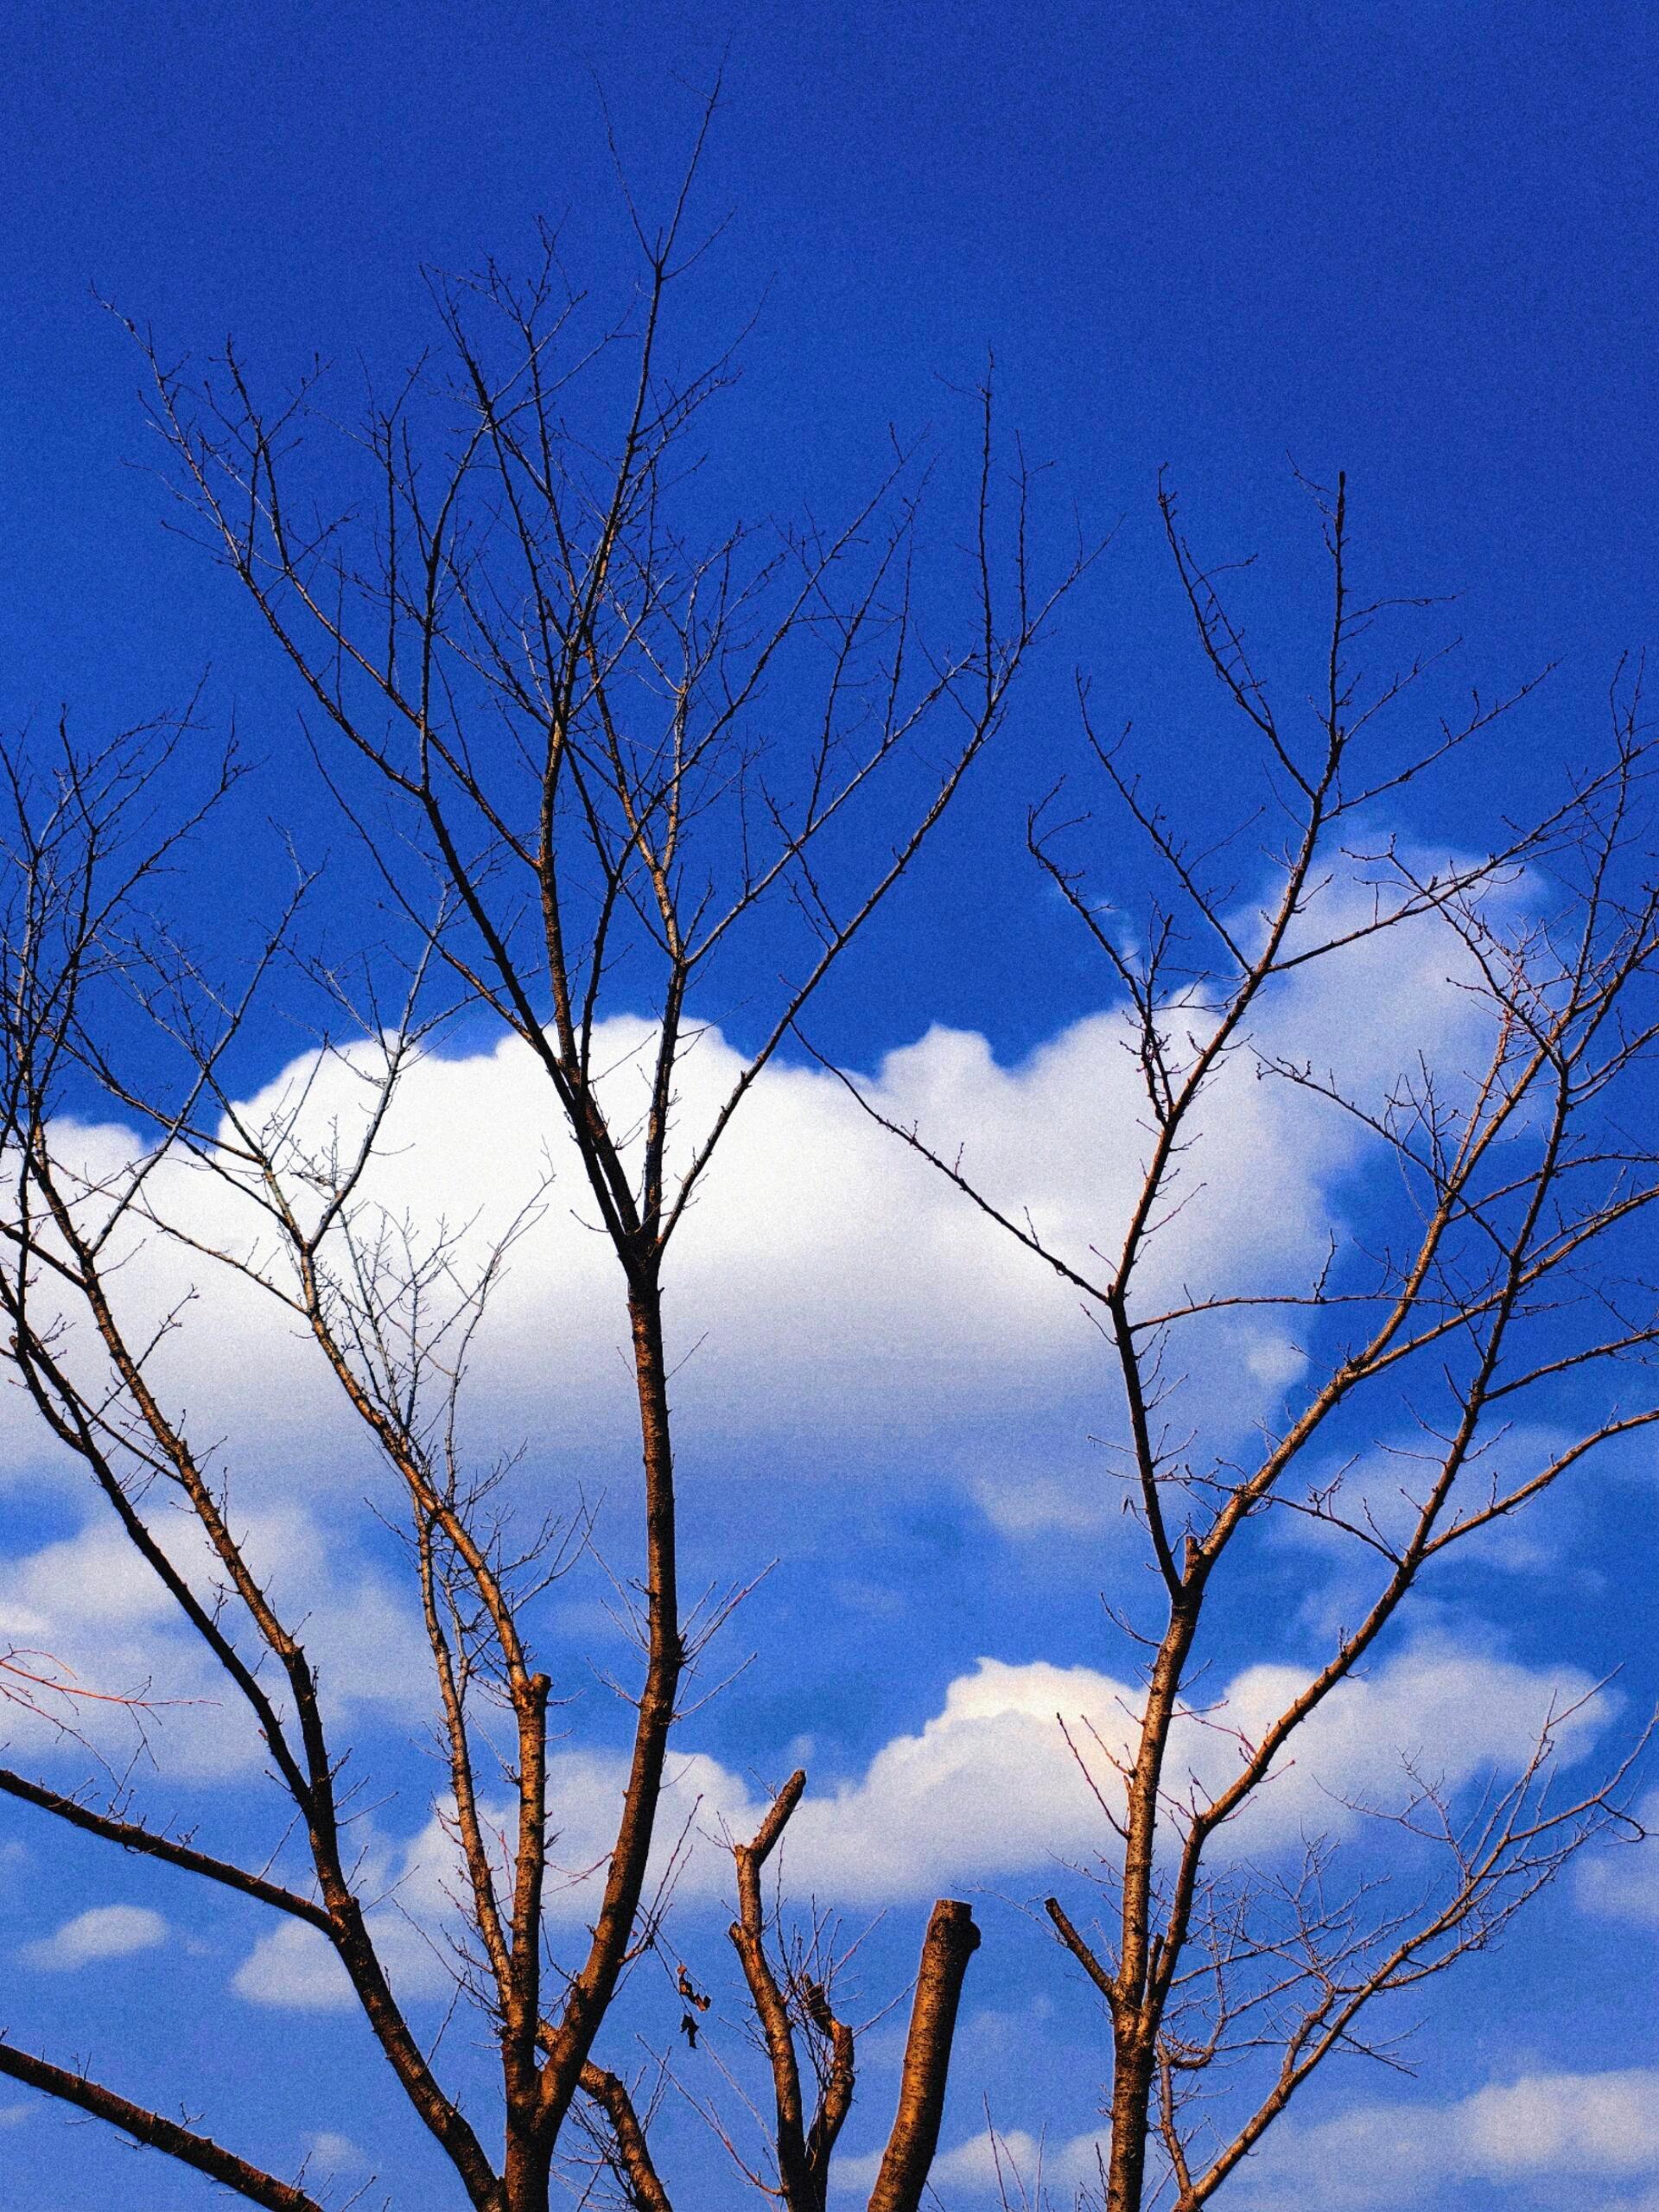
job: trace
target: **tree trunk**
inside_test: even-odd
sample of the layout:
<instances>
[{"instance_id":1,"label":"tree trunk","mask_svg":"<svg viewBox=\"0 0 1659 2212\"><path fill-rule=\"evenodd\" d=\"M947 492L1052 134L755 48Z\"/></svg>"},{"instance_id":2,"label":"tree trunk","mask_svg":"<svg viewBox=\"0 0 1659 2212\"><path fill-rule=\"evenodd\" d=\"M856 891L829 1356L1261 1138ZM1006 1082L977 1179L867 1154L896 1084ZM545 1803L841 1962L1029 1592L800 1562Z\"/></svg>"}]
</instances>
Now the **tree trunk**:
<instances>
[{"instance_id":1,"label":"tree trunk","mask_svg":"<svg viewBox=\"0 0 1659 2212\"><path fill-rule=\"evenodd\" d=\"M935 1904L923 1948L901 2078L898 2108L874 2189L868 2201L868 2212L917 2212L927 2181L939 2133L958 2003L968 1965L981 1940L967 1903L943 1898Z\"/></svg>"},{"instance_id":2,"label":"tree trunk","mask_svg":"<svg viewBox=\"0 0 1659 2212\"><path fill-rule=\"evenodd\" d=\"M1116 2053L1110 2116L1111 2130L1106 2212L1141 2212L1144 2191L1147 2141L1153 2072L1150 2050L1138 2042L1120 2044Z\"/></svg>"},{"instance_id":3,"label":"tree trunk","mask_svg":"<svg viewBox=\"0 0 1659 2212\"><path fill-rule=\"evenodd\" d=\"M537 2128L533 2113L526 2113L518 2120L509 2118L502 2194L503 2212L550 2212L551 2146L544 2130Z\"/></svg>"}]
</instances>

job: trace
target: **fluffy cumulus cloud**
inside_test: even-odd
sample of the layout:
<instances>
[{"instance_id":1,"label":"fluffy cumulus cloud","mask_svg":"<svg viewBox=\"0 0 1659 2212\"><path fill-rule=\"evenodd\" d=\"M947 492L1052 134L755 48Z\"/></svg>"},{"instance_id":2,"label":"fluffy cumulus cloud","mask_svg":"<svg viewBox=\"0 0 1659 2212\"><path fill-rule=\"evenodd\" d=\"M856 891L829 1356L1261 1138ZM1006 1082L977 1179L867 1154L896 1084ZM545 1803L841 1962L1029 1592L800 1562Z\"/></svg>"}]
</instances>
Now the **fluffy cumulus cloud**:
<instances>
[{"instance_id":1,"label":"fluffy cumulus cloud","mask_svg":"<svg viewBox=\"0 0 1659 2212\"><path fill-rule=\"evenodd\" d=\"M41 1971L66 1972L157 1948L168 1939L167 1923L159 1914L148 1909L117 1904L88 1909L66 1923L50 1936L26 1945L20 1955L26 1963Z\"/></svg>"},{"instance_id":2,"label":"fluffy cumulus cloud","mask_svg":"<svg viewBox=\"0 0 1659 2212\"><path fill-rule=\"evenodd\" d=\"M871 1119L832 1071L776 1064L753 1086L732 1125L671 1261L671 1328L688 1360L676 1386L684 1414L706 1431L772 1435L833 1413L838 1451L925 1436L948 1461L953 1451L1010 1526L1065 1520L1064 1499L1039 1510L998 1459L1002 1439L1030 1411L1096 1392L1099 1347L1069 1290ZM619 1280L544 1077L527 1048L511 1040L473 1057L427 1058L407 1076L362 1196L428 1241L446 1227L476 1256L541 1190L539 1212L516 1245L474 1362L474 1402L493 1443L532 1433L541 1451L582 1450L627 1418ZM983 1037L936 1027L860 1083L875 1109L956 1159L985 1193L1086 1268L1118 1238L1136 1190L1147 1140L1131 1025L1119 1008L1077 1021L1016 1066L1001 1065ZM1147 1294L1302 1285L1317 1269L1362 1141L1356 1124L1291 1084L1259 1081L1244 1054L1227 1065L1207 1096L1202 1133L1181 1164L1181 1204L1154 1247ZM156 1355L172 1395L226 1444L230 1471L257 1459L265 1478L302 1487L329 1478L352 1426L293 1315L196 1252L150 1241L118 1281L136 1330L180 1318ZM1457 1058L1477 1018L1471 998L1448 987L1446 933L1426 925L1358 948L1341 977L1314 963L1263 1008L1257 1038L1372 1095L1417 1052ZM243 1108L249 1122L273 1125L295 1111L313 1147L348 1141L367 1109L364 1056L296 1061ZM270 1247L247 1201L218 1179L178 1163L151 1177L148 1203L200 1243L246 1256ZM1246 1313L1230 1325L1229 1390L1210 1413L1246 1422L1297 1374L1301 1355L1280 1325ZM712 1028L684 1058L675 1111L683 1158L710 1127L743 1062ZM616 1019L598 1040L619 1124L637 1119L652 1033L639 1021ZM131 1148L126 1131L108 1126L61 1133L89 1175L112 1175ZM39 1446L18 1392L0 1410L0 1456L25 1457Z\"/></svg>"},{"instance_id":3,"label":"fluffy cumulus cloud","mask_svg":"<svg viewBox=\"0 0 1659 2212\"><path fill-rule=\"evenodd\" d=\"M864 1462L912 1482L966 1481L1003 1529L1035 1539L1096 1524L1103 1510L1097 1457L1086 1438L1103 1420L1099 1340L1067 1289L869 1118L832 1072L775 1065L746 1098L671 1260L672 1333L692 1355L675 1381L687 1437L759 1445L803 1482ZM510 1041L486 1053L421 1062L401 1090L364 1197L421 1243L454 1229L463 1256L481 1253L552 1173L539 1211L517 1245L472 1363L473 1440L487 1451L534 1440L525 1481L632 1445L615 1262L587 1220L582 1179L532 1055ZM427 1675L414 1613L340 1535L375 1478L365 1437L296 1318L242 1275L137 1228L112 1280L134 1338L159 1336L155 1371L213 1460L258 1571L302 1613L332 1694L409 1711ZM1084 1264L1120 1231L1144 1147L1131 1033L1120 1010L1078 1020L1016 1067L999 1065L983 1038L938 1029L886 1058L863 1085L873 1106L963 1162L989 1196ZM0 1559L0 1643L48 1654L90 1689L156 1700L148 1726L180 1772L243 1771L262 1751L147 1570L92 1501L93 1518L56 1540ZM1152 1294L1226 1281L1236 1290L1297 1281L1318 1265L1356 1141L1353 1126L1292 1087L1257 1081L1243 1057L1223 1071L1185 1172L1186 1199L1156 1249ZM1317 965L1300 973L1262 1029L1364 1088L1383 1081L1414 1043L1446 1048L1470 1020L1468 998L1447 988L1442 935L1422 929L1361 951L1368 1001L1388 1016L1354 1025L1351 1001ZM312 1144L348 1140L371 1096L352 1058L299 1059L244 1107L255 1125L298 1111ZM270 1259L248 1200L215 1176L174 1161L149 1179L147 1203L202 1247ZM1256 1417L1295 1372L1300 1355L1272 1323L1236 1319L1210 1415L1232 1429ZM727 1042L705 1031L684 1061L677 1109L683 1145L705 1130L742 1065ZM22 1389L0 1389L0 1470L42 1480L41 1435ZM600 1044L619 1118L631 1115L650 1032L625 1019L608 1025ZM87 1178L117 1183L133 1141L113 1125L60 1132ZM151 1525L205 1590L213 1579L185 1522L150 1494ZM90 1378L99 1367L84 1324L67 1340ZM99 1738L119 1730L112 1712L76 1714Z\"/></svg>"},{"instance_id":4,"label":"fluffy cumulus cloud","mask_svg":"<svg viewBox=\"0 0 1659 2212\"><path fill-rule=\"evenodd\" d=\"M917 1733L891 1739L856 1778L803 1801L787 1834L787 1873L791 1884L827 1897L874 1903L1041 1876L1059 1861L1089 1861L1107 1840L1091 1783L1110 1799L1118 1787L1107 1755L1127 1751L1140 1698L1135 1687L1087 1669L984 1661L948 1687L942 1710ZM1306 1727L1294 1753L1226 1835L1224 1849L1268 1852L1313 1833L1351 1833L1358 1821L1352 1802L1398 1800L1408 1758L1453 1791L1491 1769L1516 1769L1529 1755L1548 1712L1585 1694L1589 1681L1571 1670L1550 1674L1428 1643L1334 1694ZM1224 1787L1239 1758L1237 1736L1256 1737L1306 1681L1295 1669L1258 1665L1238 1674L1205 1715L1182 1723L1172 1749L1168 1786L1179 1789L1183 1774L1207 1794ZM686 1883L723 1891L728 1870L697 1834L753 1832L763 1809L735 1779L706 1758L686 1759L675 1784L674 1808L695 1839ZM576 1870L603 1854L621 1779L594 1758L573 1755L556 1770L557 1806L572 1815L560 1856ZM585 1910L579 1885L568 1892L573 1910ZM1576 1742L1585 1744L1593 1725L1586 1713Z\"/></svg>"},{"instance_id":5,"label":"fluffy cumulus cloud","mask_svg":"<svg viewBox=\"0 0 1659 2212\"><path fill-rule=\"evenodd\" d=\"M1089 1752L1103 1792L1114 1781L1100 1747L1122 1748L1132 1725L1135 1691L1089 1669L984 1661L948 1687L941 1709L917 1732L889 1740L856 1777L804 1797L788 1829L781 1862L790 1891L855 1905L1048 1880L1061 1862L1089 1862L1108 1840L1099 1806L1066 1740ZM1501 1659L1427 1643L1334 1694L1306 1731L1297 1755L1225 1837L1224 1849L1267 1855L1313 1834L1351 1834L1359 1823L1352 1802L1395 1802L1403 1792L1402 1759L1410 1758L1451 1790L1525 1763L1548 1712L1581 1695L1588 1684L1573 1673L1535 1671ZM677 1896L687 1904L729 1897L731 1872L725 1840L753 1834L765 1809L753 1786L703 1753L675 1758L659 1819L660 1860L678 1851ZM409 1845L385 1854L384 1880L396 1897L375 1922L393 1974L411 1995L447 1986L442 1929L460 1882L445 1825L436 1815ZM581 1926L592 1918L595 1884L613 1834L626 1770L620 1755L569 1750L550 1762L550 1800L559 1831L547 1909L552 1918ZM1172 1785L1183 1770L1212 1792L1224 1783L1238 1749L1223 1727L1256 1732L1303 1683L1293 1670L1260 1667L1241 1672L1227 1688L1224 1707L1182 1726L1171 1760ZM321 1936L295 1923L269 1933L236 1975L237 1990L256 2003L308 2010L349 2003L343 1977ZM1567 1758L1588 1746L1594 1722L1586 1713L1563 1747Z\"/></svg>"}]
</instances>

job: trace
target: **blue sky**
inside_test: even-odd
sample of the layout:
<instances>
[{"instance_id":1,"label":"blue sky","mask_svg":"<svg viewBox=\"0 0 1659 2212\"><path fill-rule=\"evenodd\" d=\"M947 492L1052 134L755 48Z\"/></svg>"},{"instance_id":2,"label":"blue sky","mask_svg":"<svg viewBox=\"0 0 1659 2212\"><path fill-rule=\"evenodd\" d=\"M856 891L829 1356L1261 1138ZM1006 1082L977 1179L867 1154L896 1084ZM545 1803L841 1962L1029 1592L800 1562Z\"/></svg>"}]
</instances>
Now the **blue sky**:
<instances>
[{"instance_id":1,"label":"blue sky","mask_svg":"<svg viewBox=\"0 0 1659 2212\"><path fill-rule=\"evenodd\" d=\"M734 219L690 298L685 344L718 344L760 307L741 383L721 401L705 483L710 506L834 509L881 466L890 423L935 453L938 511L964 484L962 397L993 348L1006 416L1094 531L1116 531L1033 674L1003 743L846 973L814 1033L901 1103L944 1098L1005 1164L1048 1128L1036 1196L1079 1221L1105 1185L1069 1074L1109 992L1021 849L1025 804L1073 763L1072 670L1090 671L1109 722L1134 721L1166 792L1202 810L1225 788L1231 755L1163 552L1154 501L1166 464L1199 541L1255 555L1243 589L1265 665L1294 688L1323 604L1315 520L1290 462L1347 474L1364 571L1380 588L1456 599L1423 615L1427 641L1466 640L1440 701L1558 665L1498 743L1403 798L1390 827L1452 844L1591 755L1620 655L1654 635L1655 158L1651 12L1632 6L62 7L7 26L0 185L0 717L100 729L177 705L208 670L204 710L272 763L296 702L221 575L162 527L136 360L94 297L154 326L163 351L209 352L227 333L279 380L311 358L391 365L420 343L423 267L527 251L538 214L601 276L625 241L594 82L604 89L635 190L648 203L672 177L723 54L727 87L702 202ZM787 1232L792 1149L837 1112L828 1079L795 1070L734 1151L732 1220L688 1262L688 1335L711 1329L683 1386L692 1583L782 1555L734 1635L762 1656L703 1717L698 1786L734 1808L798 1754L837 1815L823 1814L818 1853L854 1918L885 1912L865 1975L874 2001L903 1982L925 1899L938 1884L984 1896L960 2066L944 2140L999 2127L1084 2139L1094 2125L1102 2031L1092 2005L1015 1906L1049 1878L1042 1852L1020 1838L877 1876L850 1872L893 1829L906 1740L1000 1729L1013 1758L1039 1758L1038 1717L1058 1693L1038 1670L1128 1667L1098 1603L1129 1571L1123 1535L1098 1512L1087 1335L1007 1256L960 1237L947 1194L901 1179L874 1142L835 1122L852 1195L813 1202ZM252 1910L203 1912L182 1882L8 1815L0 1900L6 2026L159 2100L188 2098L252 2154L291 2163L318 2133L336 2144L343 2191L368 2159L395 2193L422 2202L424 2154L379 2085L365 2037L278 1955ZM1628 2116L1651 2089L1654 1891L1628 1870L1563 1885L1503 1951L1422 2005L1417 2083L1356 2069L1312 2097L1281 2168L1233 2201L1262 2207L1359 2164L1406 2176L1398 2202L1637 2209L1659 2187L1659 2145ZM1406 1728L1470 1725L1470 1760L1509 1751L1529 1685L1623 1667L1626 1720L1654 1698L1650 1452L1551 1503L1535 1552L1460 1569L1380 1664ZM84 1531L79 1501L31 1459L8 1412L1 1601L123 1662L145 1651L152 1624ZM233 1370L249 1356L235 1332L207 1357L277 1556L301 1564L356 1476L280 1346L254 1333L283 1397ZM342 1672L361 1669L365 1737L396 1777L375 1846L396 1864L423 1826L388 1573L371 1535L324 1593ZM15 2202L186 2212L207 2192L20 2099L4 2120ZM597 1488L628 1462L605 1344L580 1347L556 1418L503 1351L497 1441L518 1421ZM1320 1560L1268 1549L1248 1601L1229 1617L1217 1663L1311 1650L1327 1572ZM1224 1137L1281 1179L1290 1250L1370 1203L1346 1155L1302 1172L1293 1130ZM194 1707L152 1792L234 1837L245 1770L192 1752ZM240 816L240 890L276 882L276 812L320 848L334 833L273 767ZM498 1112L504 1160L524 1156L512 1090L468 1038L431 1125ZM1346 1007L1342 1047L1363 1053L1420 1013L1408 972ZM608 1634L594 1591L572 1591L547 1632L568 1666ZM942 1289L880 1244L894 1209L949 1259ZM1624 2147L1592 2156L1560 2115L1610 2099ZM690 1953L717 1959L723 1917L711 1891L683 1907ZM570 1754L602 1761L616 1730L601 1699L580 1709ZM248 1087L291 1056L294 1033L275 1020L251 1039ZM687 2171L715 2186L694 2126L670 2122ZM704 1010L742 1041L743 986ZM1532 2083L1531 2131L1491 2101ZM965 2153L945 2192L985 2202ZM741 1516L747 1557L731 1562L715 1533ZM128 1916L54 1940L91 1905ZM884 2086L849 2149L877 2141ZM1446 2146L1427 2175L1401 2145Z\"/></svg>"}]
</instances>

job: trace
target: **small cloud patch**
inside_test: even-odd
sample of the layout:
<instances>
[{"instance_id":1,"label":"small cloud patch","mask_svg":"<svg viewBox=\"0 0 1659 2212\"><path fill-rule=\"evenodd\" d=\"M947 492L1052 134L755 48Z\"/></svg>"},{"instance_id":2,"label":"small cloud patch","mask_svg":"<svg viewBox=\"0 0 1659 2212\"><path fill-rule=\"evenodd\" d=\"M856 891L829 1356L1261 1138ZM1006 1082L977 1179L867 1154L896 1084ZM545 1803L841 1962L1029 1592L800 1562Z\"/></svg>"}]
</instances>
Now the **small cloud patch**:
<instances>
[{"instance_id":1,"label":"small cloud patch","mask_svg":"<svg viewBox=\"0 0 1659 2212\"><path fill-rule=\"evenodd\" d=\"M27 1944L19 1955L25 1963L44 1972L73 1971L95 1962L128 1956L158 1948L167 1940L168 1924L159 1914L147 1909L124 1905L111 1905L91 1909L67 1922L51 1936Z\"/></svg>"}]
</instances>

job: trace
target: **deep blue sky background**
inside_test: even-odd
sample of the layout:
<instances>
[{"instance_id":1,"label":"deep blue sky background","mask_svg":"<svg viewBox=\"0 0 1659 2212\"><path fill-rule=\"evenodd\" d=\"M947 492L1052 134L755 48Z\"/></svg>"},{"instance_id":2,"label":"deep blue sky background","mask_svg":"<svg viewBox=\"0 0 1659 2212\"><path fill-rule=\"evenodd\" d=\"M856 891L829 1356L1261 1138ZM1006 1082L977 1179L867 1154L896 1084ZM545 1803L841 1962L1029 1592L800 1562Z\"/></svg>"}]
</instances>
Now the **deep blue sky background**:
<instances>
[{"instance_id":1,"label":"deep blue sky background","mask_svg":"<svg viewBox=\"0 0 1659 2212\"><path fill-rule=\"evenodd\" d=\"M1095 669L1102 706L1171 740L1166 769L1203 784L1214 769L1212 693L1198 680L1157 543L1151 490L1167 463L1205 550L1263 556L1256 633L1271 652L1306 635L1320 587L1311 512L1287 472L1349 470L1364 580L1389 589L1461 594L1421 635L1470 639L1460 675L1491 687L1560 659L1548 696L1471 775L1501 790L1587 742L1613 660L1646 637L1653 582L1655 153L1646 110L1655 36L1646 10L1364 4L1349 6L704 9L67 7L19 14L8 29L0 426L0 710L11 721L68 698L84 721L130 719L176 702L203 664L267 747L293 725L249 617L190 550L160 536L130 348L90 301L93 287L181 351L208 352L229 331L273 380L311 359L396 364L424 340L418 270L524 254L538 213L561 219L577 270L603 283L624 237L593 84L604 86L632 178L647 205L677 175L702 87L728 48L728 103L707 165L702 208L736 218L695 301L686 349L765 308L716 438L726 473L710 484L750 512L808 496L834 513L879 463L887 425L936 434L948 463L967 424L944 383L969 383L995 346L1007 415L1095 528L1123 521L1116 547L1052 653L1005 789L1010 811L1070 741L1063 680L1073 659ZM897 971L862 977L861 1017L902 1036L934 1016L985 1026L1004 1047L1043 1034L1079 988L1057 957L1049 1005L1027 967L1013 1004L1006 932L987 925L982 872L954 899L944 861L934 880L955 926ZM957 851L1009 851L969 810Z\"/></svg>"},{"instance_id":2,"label":"deep blue sky background","mask_svg":"<svg viewBox=\"0 0 1659 2212\"><path fill-rule=\"evenodd\" d=\"M1382 588L1460 594L1424 634L1465 633L1466 676L1498 685L1559 660L1557 677L1493 750L1423 803L1422 825L1441 830L1527 793L1596 741L1613 664L1656 635L1656 16L1648 7L1433 0L1245 6L994 4L575 8L513 4L64 4L10 12L1 50L0 722L70 709L89 730L175 706L210 664L209 713L238 710L257 752L291 728L292 699L226 581L161 527L130 346L91 298L94 288L181 350L208 351L229 331L274 376L322 355L392 363L422 343L420 268L521 253L540 214L563 220L575 265L605 271L625 238L593 83L602 86L637 194L649 204L677 174L703 87L725 54L727 97L703 178L703 207L735 216L697 299L712 340L765 300L710 486L758 508L806 496L832 508L880 461L887 425L938 431L948 505L962 385L995 347L1007 414L1096 526L1122 528L1032 686L1021 720L931 861L898 959L867 958L827 1019L827 1043L863 1065L937 1019L981 1028L1010 1057L1099 1000L1099 979L1058 937L1016 853L1019 811L1067 752L1069 669L1086 662L1109 709L1159 734L1172 788L1210 789L1228 762L1161 552L1152 494L1167 463L1202 543L1262 556L1255 618L1270 664L1313 639L1322 585L1313 517L1287 467L1347 472L1368 575ZM919 1588L963 1537L946 1510L874 1528L871 1553ZM60 2202L32 2193L41 2212L86 2212L133 2169L80 2133ZM862 1683L849 1745L918 1722L887 1673ZM1615 1974L1586 1998L1600 2063L1629 2048L1629 1990ZM1008 1567L1003 1599L1016 1624L1053 1618L1050 1586ZM1539 1989L1578 1940L1567 1916L1533 1961ZM56 2136L35 2129L22 2153L42 2190ZM947 1680L966 1649L942 1629L931 1673ZM157 2174L144 2212L197 2201ZM1591 1621L1573 1652L1611 1656Z\"/></svg>"}]
</instances>

